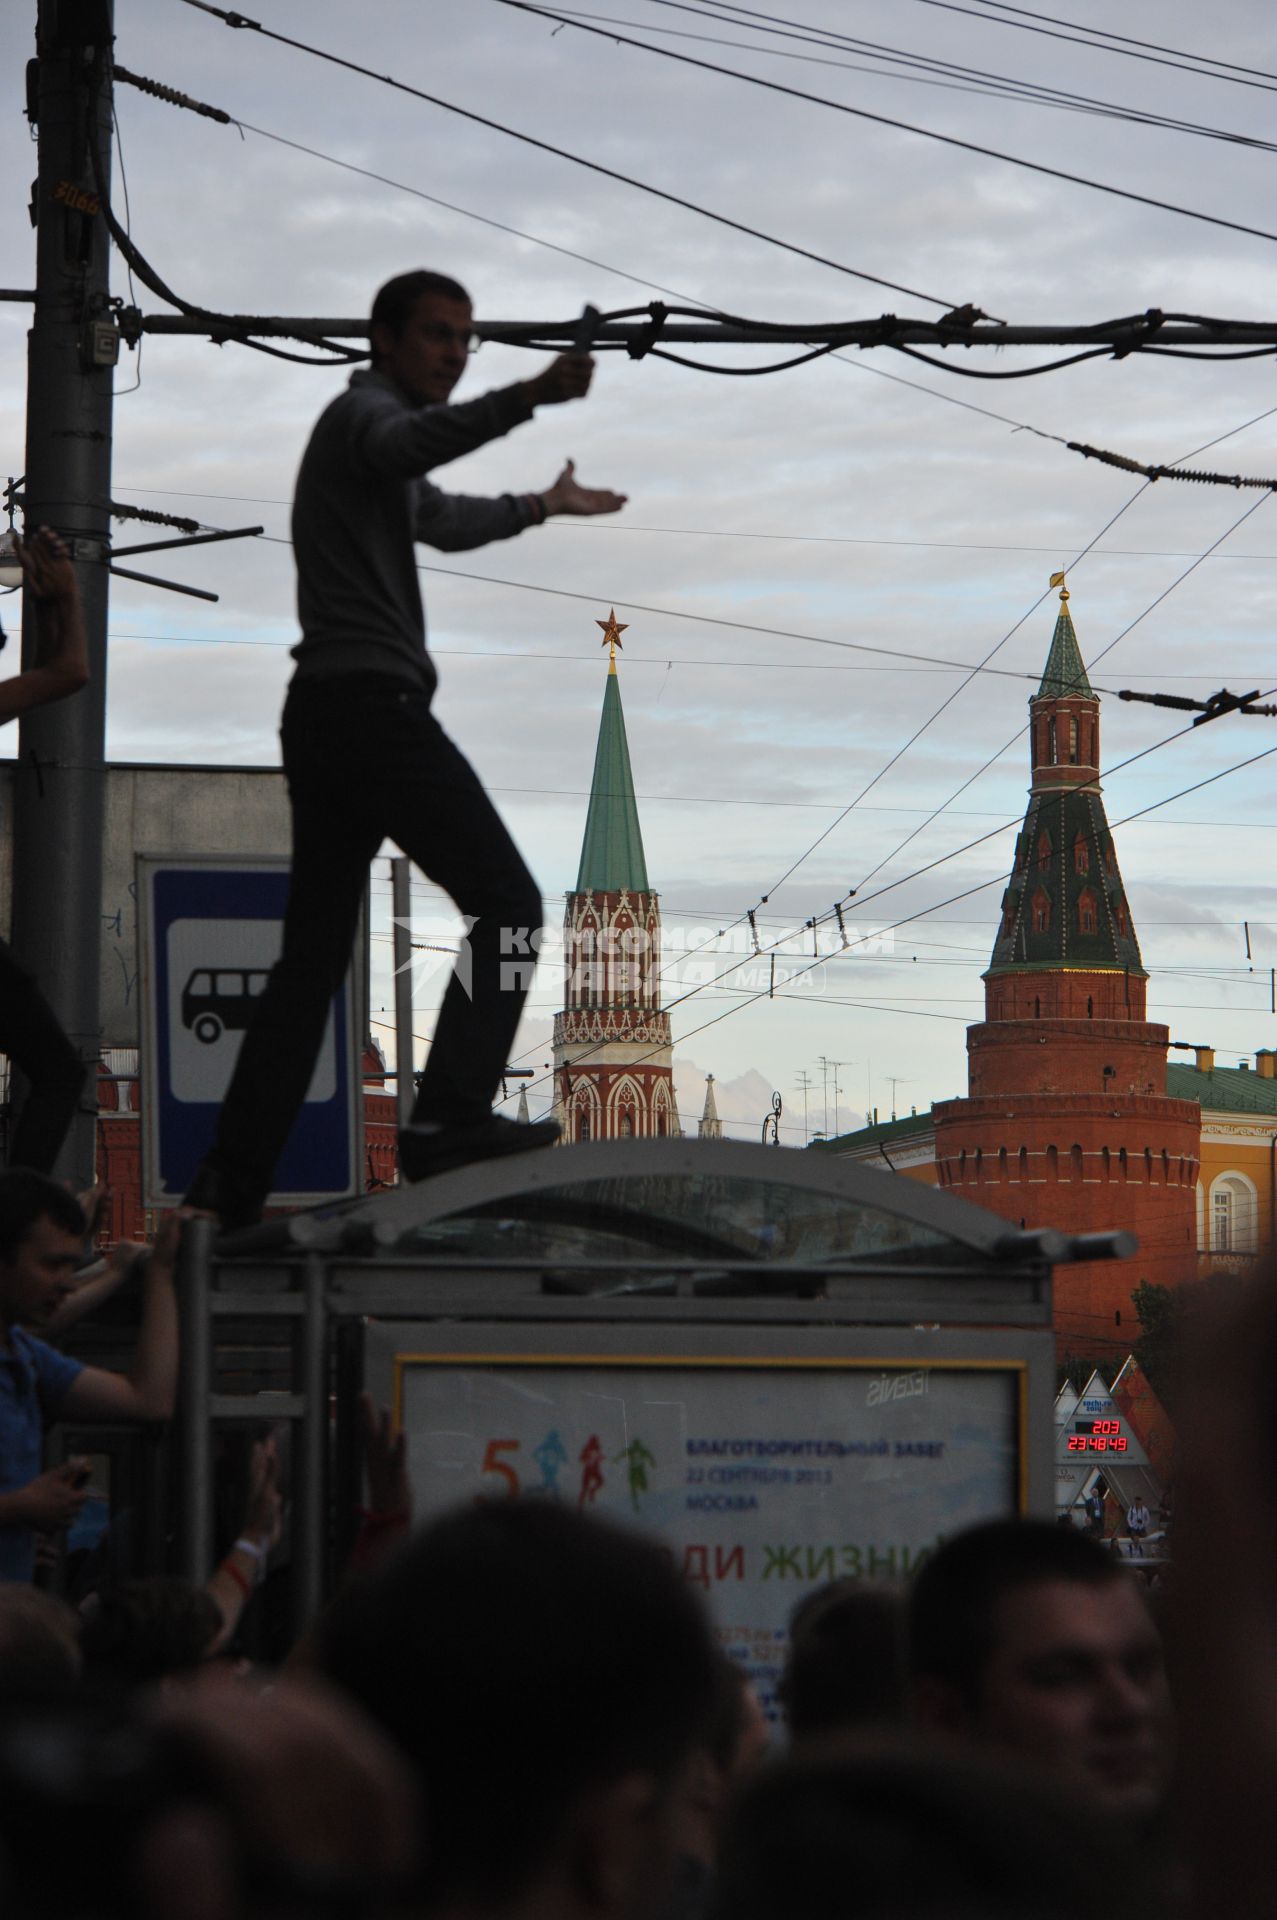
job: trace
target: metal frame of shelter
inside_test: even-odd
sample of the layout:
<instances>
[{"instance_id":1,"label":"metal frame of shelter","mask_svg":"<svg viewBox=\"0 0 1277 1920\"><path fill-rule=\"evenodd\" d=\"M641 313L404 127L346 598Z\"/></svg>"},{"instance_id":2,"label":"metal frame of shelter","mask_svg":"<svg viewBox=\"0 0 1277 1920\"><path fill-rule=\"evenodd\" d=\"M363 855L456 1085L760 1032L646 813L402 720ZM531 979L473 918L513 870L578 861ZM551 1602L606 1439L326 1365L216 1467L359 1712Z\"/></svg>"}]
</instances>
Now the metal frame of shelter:
<instances>
[{"instance_id":1,"label":"metal frame of shelter","mask_svg":"<svg viewBox=\"0 0 1277 1920\"><path fill-rule=\"evenodd\" d=\"M1053 1504L1051 1270L1056 1263L1131 1252L1130 1237L1025 1233L958 1198L861 1164L739 1143L672 1140L588 1144L475 1165L421 1183L282 1217L218 1241L207 1219L186 1224L181 1258L180 1533L182 1570L203 1580L211 1561L213 1433L216 1422L269 1419L291 1421L292 1605L299 1624L321 1603L334 1557L336 1488L354 1488L353 1402L360 1379L349 1357L367 1320L411 1322L512 1329L531 1353L561 1347L574 1328L624 1351L627 1340L672 1358L706 1351L707 1336L747 1351L765 1329L806 1351L895 1355L915 1366L939 1360L1019 1366L1025 1380L1022 1481L1027 1509L1049 1514ZM238 1341L289 1328L293 1379L287 1392L221 1392L216 1379L219 1335L233 1323ZM889 1342L856 1329L894 1329Z\"/></svg>"}]
</instances>

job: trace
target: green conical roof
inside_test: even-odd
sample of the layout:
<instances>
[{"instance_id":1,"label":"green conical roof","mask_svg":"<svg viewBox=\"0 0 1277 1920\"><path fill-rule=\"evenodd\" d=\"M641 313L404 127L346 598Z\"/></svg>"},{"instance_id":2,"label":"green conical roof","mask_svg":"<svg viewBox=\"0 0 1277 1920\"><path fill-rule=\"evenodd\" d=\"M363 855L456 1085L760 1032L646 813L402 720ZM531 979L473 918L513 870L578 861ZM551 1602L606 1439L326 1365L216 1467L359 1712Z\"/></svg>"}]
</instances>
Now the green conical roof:
<instances>
[{"instance_id":1,"label":"green conical roof","mask_svg":"<svg viewBox=\"0 0 1277 1920\"><path fill-rule=\"evenodd\" d=\"M1055 777L1066 770L1052 763L1037 767L1023 827L1017 839L1013 874L1002 900L1002 917L990 964L990 974L1063 968L1084 971L1126 971L1145 978L1139 947L1095 771L1078 766L1076 786ZM1063 593L1042 682L1034 701L1083 696L1099 706L1087 677L1065 597Z\"/></svg>"},{"instance_id":2,"label":"green conical roof","mask_svg":"<svg viewBox=\"0 0 1277 1920\"><path fill-rule=\"evenodd\" d=\"M1063 594L1047 662L1036 698L1073 695L1094 696L1084 665L1066 601Z\"/></svg>"},{"instance_id":3,"label":"green conical roof","mask_svg":"<svg viewBox=\"0 0 1277 1920\"><path fill-rule=\"evenodd\" d=\"M1080 789L1059 788L1033 792L1016 848L1015 869L1002 900L1002 918L990 961L990 973L1065 967L1091 971L1126 971L1141 977L1145 971L1102 799L1096 786Z\"/></svg>"},{"instance_id":4,"label":"green conical roof","mask_svg":"<svg viewBox=\"0 0 1277 1920\"><path fill-rule=\"evenodd\" d=\"M575 891L650 891L647 874L617 675L614 663L609 668L598 737L588 811Z\"/></svg>"}]
</instances>

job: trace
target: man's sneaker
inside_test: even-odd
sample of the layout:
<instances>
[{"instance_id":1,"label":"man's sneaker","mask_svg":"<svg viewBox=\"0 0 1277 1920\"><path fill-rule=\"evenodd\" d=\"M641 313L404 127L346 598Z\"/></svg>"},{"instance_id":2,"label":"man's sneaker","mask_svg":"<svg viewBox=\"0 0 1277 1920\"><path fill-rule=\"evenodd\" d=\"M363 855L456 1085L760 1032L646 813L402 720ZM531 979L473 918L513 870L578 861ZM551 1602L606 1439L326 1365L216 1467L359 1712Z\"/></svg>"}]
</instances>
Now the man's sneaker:
<instances>
[{"instance_id":1,"label":"man's sneaker","mask_svg":"<svg viewBox=\"0 0 1277 1920\"><path fill-rule=\"evenodd\" d=\"M464 1124L413 1123L398 1134L399 1165L402 1177L411 1183L471 1163L551 1147L559 1140L559 1124L551 1118L533 1122L517 1122L494 1112L480 1121Z\"/></svg>"}]
</instances>

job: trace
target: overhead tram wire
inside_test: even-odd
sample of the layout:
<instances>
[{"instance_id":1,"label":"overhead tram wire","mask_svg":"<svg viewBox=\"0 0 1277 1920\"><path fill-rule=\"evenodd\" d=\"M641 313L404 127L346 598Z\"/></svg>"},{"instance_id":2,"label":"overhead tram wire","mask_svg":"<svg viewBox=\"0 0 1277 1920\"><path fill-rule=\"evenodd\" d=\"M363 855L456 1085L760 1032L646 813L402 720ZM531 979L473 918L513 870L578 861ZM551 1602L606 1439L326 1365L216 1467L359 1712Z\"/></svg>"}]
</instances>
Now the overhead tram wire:
<instances>
[{"instance_id":1,"label":"overhead tram wire","mask_svg":"<svg viewBox=\"0 0 1277 1920\"><path fill-rule=\"evenodd\" d=\"M401 80L269 28L258 22L210 4L210 0L181 0L185 4L221 20L230 27L253 30L264 37L384 85L549 154L596 173L831 270L951 311L962 304L865 271L785 240L637 178L413 86Z\"/></svg>"},{"instance_id":2,"label":"overhead tram wire","mask_svg":"<svg viewBox=\"0 0 1277 1920\"><path fill-rule=\"evenodd\" d=\"M1082 187L1246 235L1277 242L1277 233L1146 195L957 137L789 86L774 79L754 75L669 48L658 46L571 18L533 0L494 0L495 4L563 24L578 32L588 33L671 60L872 123L885 126ZM185 0L185 4L207 6L207 0Z\"/></svg>"},{"instance_id":3,"label":"overhead tram wire","mask_svg":"<svg viewBox=\"0 0 1277 1920\"><path fill-rule=\"evenodd\" d=\"M417 197L451 212L561 254L638 285L695 303L709 313L722 311L701 298L563 247L559 244L425 193L410 185L360 167L331 154L229 116L230 122L243 131L291 148L323 162ZM1040 438L1068 447L1067 436L1048 433L1040 428L905 377L848 357L842 350L835 350L829 357L844 366L900 386ZM1260 413L1245 425L1255 425L1277 412L1277 406ZM1220 442L1215 439L1196 451L1201 452ZM1235 428L1219 438L1225 439L1244 429ZM911 543L921 545L945 545L951 543Z\"/></svg>"},{"instance_id":4,"label":"overhead tram wire","mask_svg":"<svg viewBox=\"0 0 1277 1920\"><path fill-rule=\"evenodd\" d=\"M919 0L923 4L982 21L986 24L1005 26L1096 51L1120 55L1205 78L1265 91L1277 91L1277 77L1258 69L1235 67L1229 72L1213 71L1201 62L1209 56L1185 55L1182 59L1164 57L1160 51L1152 51L1157 43L1137 42L1128 46L1109 44L1087 36L1103 30L1084 28L1067 33L1040 23L1050 16L1037 16L1022 19L1002 17L1002 12L994 13L954 0ZM1060 26L1073 26L1077 23L1059 22ZM1014 9L1022 14L1028 10Z\"/></svg>"},{"instance_id":5,"label":"overhead tram wire","mask_svg":"<svg viewBox=\"0 0 1277 1920\"><path fill-rule=\"evenodd\" d=\"M757 41L734 41L711 35L564 7L561 11L582 18L819 66L972 95L1075 112L1266 151L1277 151L1277 143L1225 129L1005 75L815 27L790 27L747 23L745 30L831 50L854 49L860 56L882 63L873 67L796 52ZM708 12L686 0L647 0L649 4L683 13L705 22L741 26L734 17Z\"/></svg>"},{"instance_id":6,"label":"overhead tram wire","mask_svg":"<svg viewBox=\"0 0 1277 1920\"><path fill-rule=\"evenodd\" d=\"M1215 57L1170 47L1088 25L1081 29L1089 36L1121 44L1112 51L1127 47L1137 49L1144 53L1161 53L1200 64L1204 77L1222 78L1230 74L1277 82L1277 74L1247 65L1219 60ZM1007 4L1007 0L983 0L983 4L1001 14L1018 15L1029 21L1079 29L1080 24L1018 6ZM1205 71L1209 67L1225 69L1224 74L1211 74ZM986 18L991 15L977 15Z\"/></svg>"}]
</instances>

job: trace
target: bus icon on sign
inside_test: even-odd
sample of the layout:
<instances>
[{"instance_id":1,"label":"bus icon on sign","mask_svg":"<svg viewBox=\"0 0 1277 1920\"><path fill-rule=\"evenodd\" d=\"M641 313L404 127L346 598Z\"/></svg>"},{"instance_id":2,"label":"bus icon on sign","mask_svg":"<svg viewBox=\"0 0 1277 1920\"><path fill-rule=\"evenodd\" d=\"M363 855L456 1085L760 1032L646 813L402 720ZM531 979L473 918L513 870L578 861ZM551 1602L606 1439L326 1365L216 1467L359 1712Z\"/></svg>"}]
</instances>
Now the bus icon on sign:
<instances>
[{"instance_id":1,"label":"bus icon on sign","mask_svg":"<svg viewBox=\"0 0 1277 1920\"><path fill-rule=\"evenodd\" d=\"M270 972L270 968L196 968L189 975L181 994L181 1017L183 1026L192 1032L198 1041L211 1045L227 1030L245 1031L251 1022L256 1001L264 991Z\"/></svg>"}]
</instances>

